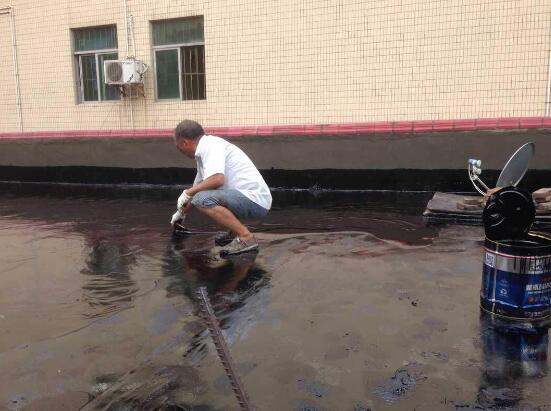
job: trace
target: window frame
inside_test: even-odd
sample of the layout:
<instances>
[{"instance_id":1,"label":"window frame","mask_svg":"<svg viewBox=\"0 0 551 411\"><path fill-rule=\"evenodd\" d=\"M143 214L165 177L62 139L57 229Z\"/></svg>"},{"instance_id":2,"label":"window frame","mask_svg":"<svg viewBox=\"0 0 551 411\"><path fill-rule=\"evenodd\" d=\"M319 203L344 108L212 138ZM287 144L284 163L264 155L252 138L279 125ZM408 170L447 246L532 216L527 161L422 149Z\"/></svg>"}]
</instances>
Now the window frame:
<instances>
[{"instance_id":1,"label":"window frame","mask_svg":"<svg viewBox=\"0 0 551 411\"><path fill-rule=\"evenodd\" d=\"M102 69L99 64L99 56L106 54L118 54L118 49L102 49L98 50L91 50L79 52L74 52L75 57L77 66L79 89L79 103L83 104L96 103L113 102L120 101L120 95L118 99L107 99L103 98L101 90L100 73L99 69ZM98 90L98 100L84 100L84 88L82 68L82 56L94 56L96 68L96 78Z\"/></svg>"},{"instance_id":2,"label":"window frame","mask_svg":"<svg viewBox=\"0 0 551 411\"><path fill-rule=\"evenodd\" d=\"M204 65L205 67L205 99L183 99L183 82L182 61L181 53L183 47L201 46L205 47L205 42L196 42L178 43L155 46L154 44L152 47L154 67L154 76L155 102L173 102L177 101L186 102L193 101L191 102L205 101L207 100L206 91L206 61ZM158 95L157 72L157 62L156 55L159 50L178 50L179 98L173 98L159 99ZM151 30L153 30L153 23L162 23L164 20L151 21ZM186 20L185 16L182 20ZM180 20L178 19L170 19L173 20Z\"/></svg>"},{"instance_id":3,"label":"window frame","mask_svg":"<svg viewBox=\"0 0 551 411\"><path fill-rule=\"evenodd\" d=\"M77 80L76 89L76 104L115 103L122 100L119 94L117 99L105 99L101 89L100 74L100 70L104 69L99 65L99 56L106 54L116 54L119 60L118 38L117 25L115 24L104 24L104 25L70 28L72 49L72 58L74 66L74 72ZM116 42L115 43L116 48L111 48L77 51L76 48L76 32L87 30L100 29L102 28L111 28L114 30ZM94 100L85 100L82 67L82 56L94 56L96 71L96 78L98 99Z\"/></svg>"}]
</instances>

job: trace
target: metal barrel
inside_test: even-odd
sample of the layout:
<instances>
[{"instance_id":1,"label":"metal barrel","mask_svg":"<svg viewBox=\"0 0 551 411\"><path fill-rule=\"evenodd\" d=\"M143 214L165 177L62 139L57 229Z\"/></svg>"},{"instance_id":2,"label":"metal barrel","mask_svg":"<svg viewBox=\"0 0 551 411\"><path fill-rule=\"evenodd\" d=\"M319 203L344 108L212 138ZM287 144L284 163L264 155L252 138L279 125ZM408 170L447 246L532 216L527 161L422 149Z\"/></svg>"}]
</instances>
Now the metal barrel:
<instances>
[{"instance_id":1,"label":"metal barrel","mask_svg":"<svg viewBox=\"0 0 551 411\"><path fill-rule=\"evenodd\" d=\"M516 239L496 241L486 238L480 299L482 310L508 320L548 323L551 315L551 239L548 235L531 232L521 238Z\"/></svg>"}]
</instances>

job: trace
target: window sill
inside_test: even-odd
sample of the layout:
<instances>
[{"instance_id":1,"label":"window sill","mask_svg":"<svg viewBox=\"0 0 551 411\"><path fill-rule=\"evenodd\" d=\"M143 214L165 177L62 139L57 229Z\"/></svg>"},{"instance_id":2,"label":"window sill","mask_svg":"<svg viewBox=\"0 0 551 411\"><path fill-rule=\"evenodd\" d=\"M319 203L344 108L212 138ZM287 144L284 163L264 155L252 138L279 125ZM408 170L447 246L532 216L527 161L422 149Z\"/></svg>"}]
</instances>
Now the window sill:
<instances>
[{"instance_id":1,"label":"window sill","mask_svg":"<svg viewBox=\"0 0 551 411\"><path fill-rule=\"evenodd\" d=\"M92 101L80 102L76 103L76 106L92 106L99 105L97 106L103 105L107 105L119 103L123 101L122 99L120 100L110 100L96 101Z\"/></svg>"},{"instance_id":2,"label":"window sill","mask_svg":"<svg viewBox=\"0 0 551 411\"><path fill-rule=\"evenodd\" d=\"M155 99L154 102L157 103L172 103L177 102L186 103L190 103L194 102L196 103L203 102L207 102L207 99L197 100L183 100L178 98L176 99Z\"/></svg>"}]
</instances>

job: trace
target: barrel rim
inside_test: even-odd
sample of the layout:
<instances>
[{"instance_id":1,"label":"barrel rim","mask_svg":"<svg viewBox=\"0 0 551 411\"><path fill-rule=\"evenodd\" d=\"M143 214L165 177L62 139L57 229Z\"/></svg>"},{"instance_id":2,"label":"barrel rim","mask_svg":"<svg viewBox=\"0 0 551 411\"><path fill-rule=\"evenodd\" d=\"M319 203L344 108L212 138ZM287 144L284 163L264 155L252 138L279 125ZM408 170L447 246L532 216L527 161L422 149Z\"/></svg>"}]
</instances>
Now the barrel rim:
<instances>
[{"instance_id":1,"label":"barrel rim","mask_svg":"<svg viewBox=\"0 0 551 411\"><path fill-rule=\"evenodd\" d=\"M506 248L513 248L519 250L528 250L532 251L549 249L551 253L551 236L545 233L534 232L530 232L525 237L517 239L505 240L493 240L487 237L486 236L485 241L486 245L490 245L495 248L495 250ZM541 241L543 244L535 245L518 245L506 243L502 241L515 241L530 240L532 239L536 239L532 241Z\"/></svg>"},{"instance_id":2,"label":"barrel rim","mask_svg":"<svg viewBox=\"0 0 551 411\"><path fill-rule=\"evenodd\" d=\"M502 305L497 302L493 303L487 300L484 300L481 296L480 305L480 309L486 313L499 318L515 322L528 322L532 323L544 320L549 320L551 317L551 311L544 316L532 317L516 317L518 316L500 314L495 312L490 308L485 307L483 304L486 303L489 305L494 305L494 310L496 305Z\"/></svg>"}]
</instances>

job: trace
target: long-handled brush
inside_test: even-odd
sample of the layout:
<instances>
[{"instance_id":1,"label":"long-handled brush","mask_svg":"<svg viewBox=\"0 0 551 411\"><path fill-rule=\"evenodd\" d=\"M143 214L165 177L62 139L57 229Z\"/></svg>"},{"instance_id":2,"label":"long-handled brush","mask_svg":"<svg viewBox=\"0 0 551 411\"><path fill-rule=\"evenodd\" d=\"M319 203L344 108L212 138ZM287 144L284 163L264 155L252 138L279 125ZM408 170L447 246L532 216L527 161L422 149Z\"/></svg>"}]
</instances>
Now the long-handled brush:
<instances>
[{"instance_id":1,"label":"long-handled brush","mask_svg":"<svg viewBox=\"0 0 551 411\"><path fill-rule=\"evenodd\" d=\"M193 231L186 227L185 227L181 221L177 221L173 226L173 236L182 237L193 235L211 235L218 234L218 232L216 231Z\"/></svg>"}]
</instances>

